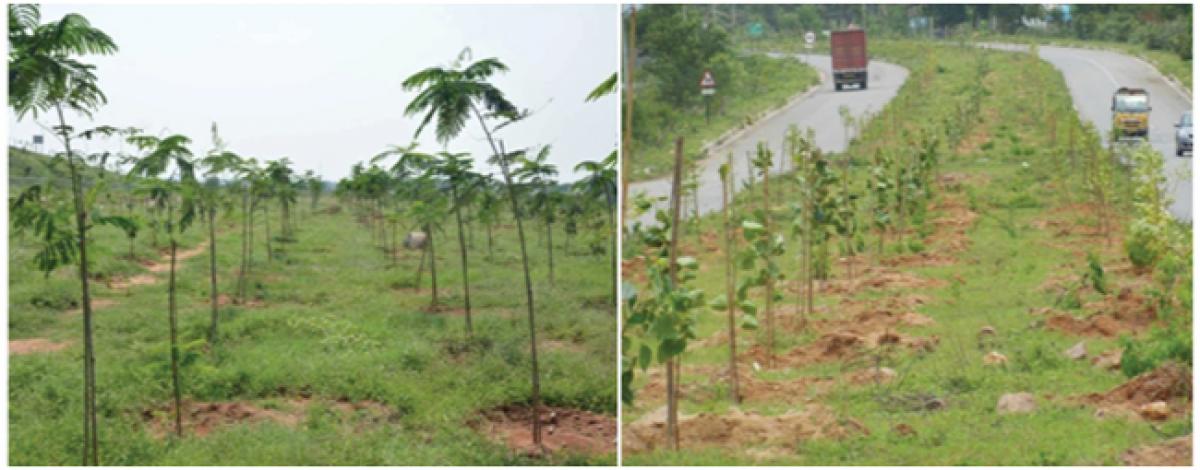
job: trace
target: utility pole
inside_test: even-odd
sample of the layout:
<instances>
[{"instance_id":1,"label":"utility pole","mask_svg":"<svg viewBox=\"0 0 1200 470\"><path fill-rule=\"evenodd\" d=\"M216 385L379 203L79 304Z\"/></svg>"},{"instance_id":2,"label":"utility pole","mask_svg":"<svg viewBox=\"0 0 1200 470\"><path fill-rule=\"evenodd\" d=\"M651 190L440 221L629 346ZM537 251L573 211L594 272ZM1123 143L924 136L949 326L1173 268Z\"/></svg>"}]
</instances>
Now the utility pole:
<instances>
[{"instance_id":1,"label":"utility pole","mask_svg":"<svg viewBox=\"0 0 1200 470\"><path fill-rule=\"evenodd\" d=\"M626 44L626 52L625 83L624 90L625 98L624 129L622 141L621 168L621 213L623 221L626 214L627 202L628 174L628 162L631 158L633 149L631 127L632 129L633 101L633 82L636 52L636 6L631 5L628 32L628 40Z\"/></svg>"}]
</instances>

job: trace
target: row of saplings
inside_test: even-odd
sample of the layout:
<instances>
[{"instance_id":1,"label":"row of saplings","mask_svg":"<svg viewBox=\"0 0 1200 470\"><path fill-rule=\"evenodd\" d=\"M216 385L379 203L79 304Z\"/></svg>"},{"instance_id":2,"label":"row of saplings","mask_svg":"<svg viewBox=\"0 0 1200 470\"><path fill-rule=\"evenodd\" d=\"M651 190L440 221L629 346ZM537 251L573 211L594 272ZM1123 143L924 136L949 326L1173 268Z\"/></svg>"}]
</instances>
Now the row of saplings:
<instances>
[{"instance_id":1,"label":"row of saplings","mask_svg":"<svg viewBox=\"0 0 1200 470\"><path fill-rule=\"evenodd\" d=\"M877 257L882 259L885 240L892 238L901 245L920 245L919 240L902 241L906 224L923 225L927 203L932 198L939 155L939 127L900 132L902 149L876 149L868 164L865 188L854 185L849 153L834 161L814 145L813 132L803 134L793 127L785 137L785 148L794 170L783 178L767 178L776 158L761 142L750 161L754 171L746 188L747 197L739 205L730 199L735 187L730 174L732 156L719 168L723 186L723 227L725 292L706 302L703 290L687 286L699 270L696 259L678 254L680 218L682 152L678 150L669 207L656 213L657 225L646 228L635 225L631 238L643 245L648 286L640 290L628 283L623 287L626 312L623 349L623 400L631 403L635 395L631 387L635 371L656 362L665 364L667 396L666 441L670 449L678 450L678 394L681 357L689 341L695 340L695 310L705 306L727 314L730 351L731 400L739 403L736 339L736 329L758 330L760 309L765 319L765 347L773 363L775 352L775 303L784 299L775 285L785 277L779 260L785 255L785 232L800 239L799 263L801 326L807 329L807 319L812 315L815 281L829 279L833 243L846 258L866 250L860 219L864 211L877 239ZM639 197L638 210L648 210L653 202ZM770 201L793 201L788 208L773 207ZM853 281L855 275L853 263L846 263L848 280ZM744 244L735 240L735 224L741 231ZM751 296L761 291L761 307Z\"/></svg>"},{"instance_id":2,"label":"row of saplings","mask_svg":"<svg viewBox=\"0 0 1200 470\"><path fill-rule=\"evenodd\" d=\"M180 382L180 345L177 329L177 281L179 237L199 219L208 228L211 322L208 332L208 346L214 349L219 336L219 291L216 264L216 223L219 212L231 210L241 200L240 218L242 223L241 258L237 282L237 303L245 303L248 280L253 264L254 216L261 208L266 232L264 238L268 259L273 257L269 222L271 201L279 201L281 234L273 239L278 242L294 242L295 205L298 194L308 186L314 207L321 192L311 182L320 180L312 173L303 178L296 177L287 158L270 161L262 168L255 159L242 157L226 149L213 124L213 149L198 159L189 148L191 139L178 134L162 137L147 135L136 129L102 126L77 133L62 125L59 135L67 150L54 161L65 159L72 176L73 189L82 193L84 189L80 176L80 158L70 149L74 139L122 138L140 152L136 155L118 155L122 162L131 165L126 177L119 181L101 171L80 202L85 231L95 225L107 225L119 228L130 241L129 259L134 259L133 245L148 218L156 247L158 228L164 228L168 239L169 261L167 296L171 375L175 414L174 425L176 435L182 435L182 388ZM33 261L47 274L61 266L78 263L82 287L84 319L90 333L92 308L87 248L90 237L77 237L69 222L70 207L52 184L29 186L11 201L14 229L32 231L40 243ZM125 185L123 212L119 204L113 204L110 188L114 185ZM90 365L94 359L93 345L89 336L85 341L85 354ZM94 373L89 366L88 396L94 393ZM89 155L90 160L111 158L109 154ZM137 209L145 207L145 218Z\"/></svg>"},{"instance_id":3,"label":"row of saplings","mask_svg":"<svg viewBox=\"0 0 1200 470\"><path fill-rule=\"evenodd\" d=\"M374 241L390 258L393 267L397 265L399 246L422 251L415 277L407 284L419 288L428 258L432 284L430 310L443 308L439 298L435 236L442 231L444 221L452 214L457 228L457 241L462 273L462 288L467 334L472 332L469 272L469 249L474 247L474 223L482 224L486 235L486 260L494 261L495 231L502 219L503 201L502 185L489 176L473 171L469 155L444 152L428 154L415 151L415 146L391 148L370 161L370 166L355 164L349 177L340 180L334 192L343 202L354 209L359 221L366 226ZM605 234L604 228L614 226L612 194L615 190L615 152L601 161L585 161L575 167L588 175L566 189L553 179L558 173L556 166L547 162L550 148L545 146L531 159L523 152L512 154L513 175L520 183L517 194L523 213L532 215L544 225L542 240L546 254L548 285L555 284L554 226L562 217L567 238L564 250L570 252L572 239L578 234L581 224L591 234ZM615 254L610 236L599 236L586 241L589 254ZM380 165L384 158L399 157L389 169ZM405 233L402 243L398 243L399 233Z\"/></svg>"}]
</instances>

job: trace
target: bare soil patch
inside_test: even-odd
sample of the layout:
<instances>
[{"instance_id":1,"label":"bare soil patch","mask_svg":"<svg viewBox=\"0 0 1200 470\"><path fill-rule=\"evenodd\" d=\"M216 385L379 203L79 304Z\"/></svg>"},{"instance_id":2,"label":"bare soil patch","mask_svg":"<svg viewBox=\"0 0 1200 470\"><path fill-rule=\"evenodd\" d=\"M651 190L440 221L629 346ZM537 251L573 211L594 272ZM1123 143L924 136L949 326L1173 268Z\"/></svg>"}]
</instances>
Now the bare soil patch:
<instances>
[{"instance_id":1,"label":"bare soil patch","mask_svg":"<svg viewBox=\"0 0 1200 470\"><path fill-rule=\"evenodd\" d=\"M1192 398L1192 374L1186 367L1173 363L1167 363L1151 371L1146 372L1107 392L1089 394L1080 399L1085 403L1098 407L1098 415L1140 416L1149 419L1184 416L1190 413ZM1163 416L1155 416L1146 412L1164 404Z\"/></svg>"},{"instance_id":2,"label":"bare soil patch","mask_svg":"<svg viewBox=\"0 0 1200 470\"><path fill-rule=\"evenodd\" d=\"M616 451L617 426L615 417L570 408L542 406L537 418L542 422L542 443L545 453L605 454ZM504 405L481 413L471 424L473 428L495 440L502 442L511 450L525 455L536 456L544 455L543 450L536 447L533 441L532 427L533 409L524 405Z\"/></svg>"},{"instance_id":3,"label":"bare soil patch","mask_svg":"<svg viewBox=\"0 0 1200 470\"><path fill-rule=\"evenodd\" d=\"M176 264L177 266L189 259L207 251L209 245L207 240L193 248L182 250L176 250ZM166 272L170 270L170 256L168 251L160 261L156 261L144 262L143 264L149 272L156 273Z\"/></svg>"},{"instance_id":4,"label":"bare soil patch","mask_svg":"<svg viewBox=\"0 0 1200 470\"><path fill-rule=\"evenodd\" d=\"M741 451L757 446L778 447L794 446L798 441L820 439L840 439L858 435L869 435L870 431L864 425L850 418L840 418L830 409L821 405L811 404L798 411L793 411L777 416L767 416L755 413L745 413L736 409L724 414L703 413L698 415L679 416L679 437L681 448L723 447ZM665 407L641 417L623 428L623 450L632 453L651 451L665 445Z\"/></svg>"},{"instance_id":5,"label":"bare soil patch","mask_svg":"<svg viewBox=\"0 0 1200 470\"><path fill-rule=\"evenodd\" d=\"M152 285L157 283L159 279L155 276L150 274L140 274L126 278L120 277L107 280L106 285L111 289L119 289L126 290L136 286Z\"/></svg>"},{"instance_id":6,"label":"bare soil patch","mask_svg":"<svg viewBox=\"0 0 1200 470\"><path fill-rule=\"evenodd\" d=\"M92 298L91 301L92 307L92 311L95 311L107 308L117 304L116 300L105 298ZM82 314L82 306L80 307L74 308L67 311L68 314Z\"/></svg>"},{"instance_id":7,"label":"bare soil patch","mask_svg":"<svg viewBox=\"0 0 1200 470\"><path fill-rule=\"evenodd\" d=\"M1152 301L1126 287L1116 295L1108 295L1097 301L1087 303L1082 307L1089 315L1081 319L1065 313L1045 310L1053 315L1046 319L1046 327L1072 335L1114 337L1124 333L1140 333L1148 329L1157 319L1157 310Z\"/></svg>"},{"instance_id":8,"label":"bare soil patch","mask_svg":"<svg viewBox=\"0 0 1200 470\"><path fill-rule=\"evenodd\" d=\"M70 344L67 342L56 342L41 338L33 338L31 339L9 340L8 344L9 356L59 351L65 348Z\"/></svg>"},{"instance_id":9,"label":"bare soil patch","mask_svg":"<svg viewBox=\"0 0 1200 470\"><path fill-rule=\"evenodd\" d=\"M862 334L848 329L824 334L811 343L794 348L786 352L776 354L773 361L767 350L758 344L740 354L742 360L751 363L757 363L763 367L777 366L796 367L838 361L852 361L866 358L874 350L886 347L902 347L912 351L932 351L937 345L939 341L937 337L922 338L912 336L892 330L872 331Z\"/></svg>"},{"instance_id":10,"label":"bare soil patch","mask_svg":"<svg viewBox=\"0 0 1200 470\"><path fill-rule=\"evenodd\" d=\"M540 343L545 350L577 352L585 352L586 350L581 343L569 340L549 339L540 341Z\"/></svg>"},{"instance_id":11,"label":"bare soil patch","mask_svg":"<svg viewBox=\"0 0 1200 470\"><path fill-rule=\"evenodd\" d=\"M1191 434L1170 439L1160 444L1142 446L1128 450L1120 456L1120 460L1124 465L1137 466L1192 466L1192 438Z\"/></svg>"},{"instance_id":12,"label":"bare soil patch","mask_svg":"<svg viewBox=\"0 0 1200 470\"><path fill-rule=\"evenodd\" d=\"M400 415L384 404L372 401L361 401L353 402L343 398L335 400L320 400L303 397L280 399L278 407L268 407L264 404L247 401L219 402L183 401L182 425L185 436L203 437L222 427L247 423L274 422L291 428L305 421L311 407L319 403L327 406L344 422L353 422L359 431L366 425L394 421ZM164 405L143 410L140 415L152 436L160 439L174 433L174 407L172 402Z\"/></svg>"},{"instance_id":13,"label":"bare soil patch","mask_svg":"<svg viewBox=\"0 0 1200 470\"><path fill-rule=\"evenodd\" d=\"M941 253L954 253L964 251L970 247L970 239L965 231L973 227L979 215L970 209L963 196L954 194L947 194L936 204L932 205L930 209L937 212L940 216L932 220L934 231L924 240L928 246L939 248L933 251ZM933 258L937 261L947 262L943 259ZM952 259L947 264L954 264Z\"/></svg>"},{"instance_id":14,"label":"bare soil patch","mask_svg":"<svg viewBox=\"0 0 1200 470\"><path fill-rule=\"evenodd\" d=\"M820 289L821 293L830 294L852 294L865 289L886 290L894 290L901 289L905 290L939 288L945 286L946 282L941 280L923 278L915 274L885 267L870 267L865 269L852 280L842 279L831 280L821 284Z\"/></svg>"}]
</instances>

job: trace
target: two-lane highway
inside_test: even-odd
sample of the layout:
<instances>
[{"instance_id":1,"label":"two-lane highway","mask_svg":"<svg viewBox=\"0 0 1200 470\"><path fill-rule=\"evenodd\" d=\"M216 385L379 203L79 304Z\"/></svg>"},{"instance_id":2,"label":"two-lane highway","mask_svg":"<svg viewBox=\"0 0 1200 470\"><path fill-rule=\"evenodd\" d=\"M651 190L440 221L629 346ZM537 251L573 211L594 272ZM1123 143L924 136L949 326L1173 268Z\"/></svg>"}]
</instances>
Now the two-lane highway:
<instances>
[{"instance_id":1,"label":"two-lane highway","mask_svg":"<svg viewBox=\"0 0 1200 470\"><path fill-rule=\"evenodd\" d=\"M744 132L710 150L708 157L699 163L699 209L702 214L720 210L722 201L719 168L731 152L734 158L733 175L739 189L748 178L747 155L753 154L759 142L764 142L775 154L775 173L791 164L780 151L788 128L794 124L802 131L809 128L814 130L819 148L834 152L843 150L846 138L839 111L841 106L846 106L855 117L868 111L879 112L894 95L907 78L908 71L902 67L873 59L868 68L869 84L866 90L835 91L831 79L831 63L829 55L802 55L794 57L816 68L822 75L822 82L814 93L795 101L768 117L756 123ZM629 198L641 192L653 197L669 196L671 182L669 177L629 184ZM637 219L645 225L653 222L653 214L648 213ZM632 225L632 219L627 219L627 224Z\"/></svg>"}]
</instances>

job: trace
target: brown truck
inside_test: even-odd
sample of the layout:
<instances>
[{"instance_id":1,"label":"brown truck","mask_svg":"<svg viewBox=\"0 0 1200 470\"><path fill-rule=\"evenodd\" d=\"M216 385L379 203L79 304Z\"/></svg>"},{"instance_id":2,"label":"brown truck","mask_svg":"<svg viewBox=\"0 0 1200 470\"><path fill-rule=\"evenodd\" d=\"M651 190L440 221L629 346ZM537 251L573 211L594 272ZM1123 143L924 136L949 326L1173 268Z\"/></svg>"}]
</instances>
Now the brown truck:
<instances>
[{"instance_id":1,"label":"brown truck","mask_svg":"<svg viewBox=\"0 0 1200 470\"><path fill-rule=\"evenodd\" d=\"M856 84L859 89L866 89L868 78L867 70L868 60L866 45L865 31L852 25L847 30L831 32L831 59L833 76L836 90L842 90L845 85Z\"/></svg>"}]
</instances>

